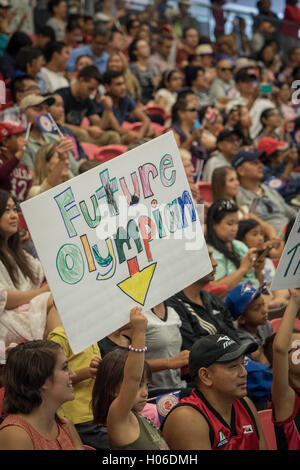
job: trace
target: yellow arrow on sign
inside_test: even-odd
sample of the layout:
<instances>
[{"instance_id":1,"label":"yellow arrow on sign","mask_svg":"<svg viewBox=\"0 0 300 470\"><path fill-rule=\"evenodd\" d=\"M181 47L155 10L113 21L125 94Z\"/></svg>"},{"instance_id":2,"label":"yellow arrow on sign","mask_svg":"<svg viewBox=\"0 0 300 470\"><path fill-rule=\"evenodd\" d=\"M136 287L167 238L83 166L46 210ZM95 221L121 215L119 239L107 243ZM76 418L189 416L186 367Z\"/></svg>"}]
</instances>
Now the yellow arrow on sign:
<instances>
[{"instance_id":1,"label":"yellow arrow on sign","mask_svg":"<svg viewBox=\"0 0 300 470\"><path fill-rule=\"evenodd\" d=\"M134 259L128 260L128 264L130 275L131 276L117 284L118 286L124 293L143 306L148 292L149 288L157 263L153 263L140 271L139 269L136 256Z\"/></svg>"}]
</instances>

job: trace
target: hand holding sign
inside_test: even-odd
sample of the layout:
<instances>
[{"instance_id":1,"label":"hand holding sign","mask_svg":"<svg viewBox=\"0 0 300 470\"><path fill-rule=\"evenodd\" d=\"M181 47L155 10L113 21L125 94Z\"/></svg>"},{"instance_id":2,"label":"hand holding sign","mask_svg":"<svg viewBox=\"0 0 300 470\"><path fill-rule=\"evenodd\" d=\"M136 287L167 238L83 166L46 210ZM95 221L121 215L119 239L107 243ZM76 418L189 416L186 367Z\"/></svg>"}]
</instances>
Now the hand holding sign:
<instances>
[{"instance_id":1,"label":"hand holding sign","mask_svg":"<svg viewBox=\"0 0 300 470\"><path fill-rule=\"evenodd\" d=\"M22 210L36 247L72 349L75 354L125 325L129 320L129 310L138 304L145 309L152 308L202 277L212 270L211 263L180 155L171 131L110 161L59 185L23 203ZM66 150L62 143L59 150Z\"/></svg>"},{"instance_id":2,"label":"hand holding sign","mask_svg":"<svg viewBox=\"0 0 300 470\"><path fill-rule=\"evenodd\" d=\"M300 287L300 241L299 237L300 229L300 212L298 212L295 222L292 228L279 262L273 281L271 285L271 290L286 289L296 288Z\"/></svg>"}]
</instances>

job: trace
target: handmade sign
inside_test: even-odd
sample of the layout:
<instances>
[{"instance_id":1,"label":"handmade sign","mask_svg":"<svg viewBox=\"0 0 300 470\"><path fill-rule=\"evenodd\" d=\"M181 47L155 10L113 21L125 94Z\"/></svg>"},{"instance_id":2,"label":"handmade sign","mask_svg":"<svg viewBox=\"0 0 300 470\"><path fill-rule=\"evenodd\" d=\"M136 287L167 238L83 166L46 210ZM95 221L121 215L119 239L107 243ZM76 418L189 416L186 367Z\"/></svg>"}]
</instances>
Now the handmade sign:
<instances>
[{"instance_id":1,"label":"handmade sign","mask_svg":"<svg viewBox=\"0 0 300 470\"><path fill-rule=\"evenodd\" d=\"M300 210L297 215L296 219L286 243L274 276L270 289L272 290L294 288L300 287Z\"/></svg>"},{"instance_id":2,"label":"handmade sign","mask_svg":"<svg viewBox=\"0 0 300 470\"><path fill-rule=\"evenodd\" d=\"M199 220L173 133L169 132L25 202L21 206L23 212L71 346L74 354L108 335L129 321L129 310L137 304L147 310L160 303L210 272L212 268Z\"/></svg>"}]
</instances>

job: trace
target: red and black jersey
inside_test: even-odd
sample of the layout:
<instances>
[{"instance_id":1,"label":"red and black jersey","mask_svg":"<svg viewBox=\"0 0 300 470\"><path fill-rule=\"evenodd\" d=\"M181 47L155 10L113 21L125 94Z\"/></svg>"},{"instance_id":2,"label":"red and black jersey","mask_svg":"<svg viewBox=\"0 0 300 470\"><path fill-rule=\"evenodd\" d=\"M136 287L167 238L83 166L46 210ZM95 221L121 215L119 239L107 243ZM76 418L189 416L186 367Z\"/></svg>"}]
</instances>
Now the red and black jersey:
<instances>
[{"instance_id":1,"label":"red and black jersey","mask_svg":"<svg viewBox=\"0 0 300 470\"><path fill-rule=\"evenodd\" d=\"M276 422L273 415L273 419L278 450L300 450L300 389L295 389L295 398L294 409L292 414L289 418L285 420L280 422Z\"/></svg>"},{"instance_id":2,"label":"red and black jersey","mask_svg":"<svg viewBox=\"0 0 300 470\"><path fill-rule=\"evenodd\" d=\"M211 406L202 393L194 389L189 396L182 399L170 412L167 416L163 424L173 410L180 406L191 406L203 415L209 427L209 433L212 450L259 450L259 434L255 418L247 403L244 399L237 400L233 401L230 426L215 409Z\"/></svg>"}]
</instances>

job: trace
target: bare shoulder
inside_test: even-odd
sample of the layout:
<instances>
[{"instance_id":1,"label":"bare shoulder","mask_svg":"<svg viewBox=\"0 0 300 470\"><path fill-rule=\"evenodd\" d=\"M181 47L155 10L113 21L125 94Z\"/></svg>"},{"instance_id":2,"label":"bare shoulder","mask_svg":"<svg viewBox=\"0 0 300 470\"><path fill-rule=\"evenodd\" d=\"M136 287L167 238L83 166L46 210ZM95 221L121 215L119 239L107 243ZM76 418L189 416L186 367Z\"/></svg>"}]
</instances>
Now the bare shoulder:
<instances>
[{"instance_id":1,"label":"bare shoulder","mask_svg":"<svg viewBox=\"0 0 300 470\"><path fill-rule=\"evenodd\" d=\"M33 450L33 445L30 437L26 431L18 426L10 425L0 430L0 450Z\"/></svg>"},{"instance_id":2,"label":"bare shoulder","mask_svg":"<svg viewBox=\"0 0 300 470\"><path fill-rule=\"evenodd\" d=\"M69 429L73 442L75 449L80 450L84 449L81 439L77 431L75 426L72 421L65 417L59 416L59 418L61 421L63 423L67 425Z\"/></svg>"},{"instance_id":3,"label":"bare shoulder","mask_svg":"<svg viewBox=\"0 0 300 470\"><path fill-rule=\"evenodd\" d=\"M203 415L192 406L179 406L170 413L164 425L163 431L163 435L168 444L171 449L184 450L199 450L210 449L211 447L209 436L209 427Z\"/></svg>"}]
</instances>

